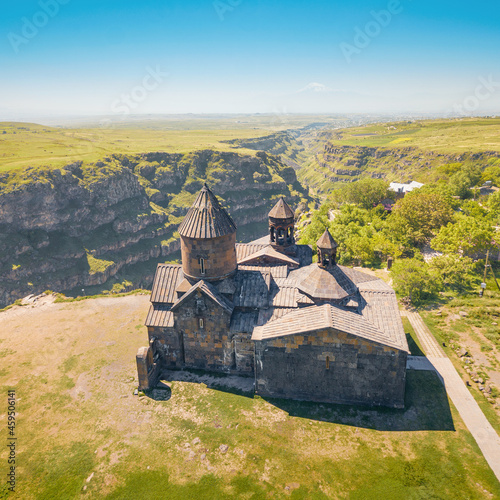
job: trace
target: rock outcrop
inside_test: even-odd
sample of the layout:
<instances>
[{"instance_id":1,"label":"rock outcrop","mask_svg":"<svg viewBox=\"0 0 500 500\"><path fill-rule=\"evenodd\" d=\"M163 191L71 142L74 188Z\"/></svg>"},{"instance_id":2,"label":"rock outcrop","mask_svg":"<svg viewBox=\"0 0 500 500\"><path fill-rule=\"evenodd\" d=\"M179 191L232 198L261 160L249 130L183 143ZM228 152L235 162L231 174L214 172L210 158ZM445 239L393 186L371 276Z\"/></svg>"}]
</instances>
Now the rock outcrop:
<instances>
[{"instance_id":1,"label":"rock outcrop","mask_svg":"<svg viewBox=\"0 0 500 500\"><path fill-rule=\"evenodd\" d=\"M127 281L127 287L149 287L158 262L176 258L179 246L175 231L203 183L207 182L230 210L238 226L238 239L250 239L265 234L267 213L280 195L286 196L294 206L307 197L296 177L294 169L284 164L275 156L260 152L253 156L207 150L184 154L152 153L137 155L113 155L93 164L73 163L61 168L28 168L0 174L0 274L3 278L0 284L0 307L31 293L37 294L47 289L65 292L86 289L86 294L95 291L92 287L110 288L113 284Z\"/></svg>"}]
</instances>

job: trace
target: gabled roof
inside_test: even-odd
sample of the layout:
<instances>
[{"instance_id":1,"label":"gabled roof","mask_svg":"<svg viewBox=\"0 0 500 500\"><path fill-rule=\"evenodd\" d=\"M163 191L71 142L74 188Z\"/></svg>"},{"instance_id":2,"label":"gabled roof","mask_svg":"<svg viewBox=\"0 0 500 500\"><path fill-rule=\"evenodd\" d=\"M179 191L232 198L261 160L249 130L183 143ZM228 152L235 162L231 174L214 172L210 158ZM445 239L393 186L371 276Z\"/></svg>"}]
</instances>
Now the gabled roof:
<instances>
[{"instance_id":1,"label":"gabled roof","mask_svg":"<svg viewBox=\"0 0 500 500\"><path fill-rule=\"evenodd\" d=\"M178 230L181 236L192 238L215 238L236 232L236 225L226 211L220 204L216 197L205 183L195 201L185 217Z\"/></svg>"},{"instance_id":2,"label":"gabled roof","mask_svg":"<svg viewBox=\"0 0 500 500\"><path fill-rule=\"evenodd\" d=\"M333 238L328 230L329 229L326 229L323 234L317 242L317 247L321 249L334 249L338 247L337 243Z\"/></svg>"},{"instance_id":3,"label":"gabled roof","mask_svg":"<svg viewBox=\"0 0 500 500\"><path fill-rule=\"evenodd\" d=\"M280 198L276 204L273 208L269 213L269 217L277 219L287 219L294 218L294 213L282 196Z\"/></svg>"},{"instance_id":4,"label":"gabled roof","mask_svg":"<svg viewBox=\"0 0 500 500\"><path fill-rule=\"evenodd\" d=\"M238 262L250 255L264 248L269 245L269 236L267 236L265 242L256 244L257 243L236 243L235 247L236 249L236 254Z\"/></svg>"},{"instance_id":5,"label":"gabled roof","mask_svg":"<svg viewBox=\"0 0 500 500\"><path fill-rule=\"evenodd\" d=\"M173 303L177 298L175 291L178 285L181 283L184 278L181 265L165 264L158 264L153 284L150 302L155 303Z\"/></svg>"},{"instance_id":6,"label":"gabled roof","mask_svg":"<svg viewBox=\"0 0 500 500\"><path fill-rule=\"evenodd\" d=\"M247 264L249 265L238 265L238 271L257 271L263 273L270 273L273 278L286 278L288 274L288 265L271 265L267 264L259 265Z\"/></svg>"},{"instance_id":7,"label":"gabled roof","mask_svg":"<svg viewBox=\"0 0 500 500\"><path fill-rule=\"evenodd\" d=\"M263 259L274 261L278 263L282 263L291 265L295 267L299 267L299 262L292 258L281 253L277 251L270 245L269 245L245 257L238 261L238 264L245 264L249 265L252 261L256 260Z\"/></svg>"},{"instance_id":8,"label":"gabled roof","mask_svg":"<svg viewBox=\"0 0 500 500\"><path fill-rule=\"evenodd\" d=\"M230 314L231 314L234 308L231 302L222 295L218 291L214 286L207 282L201 280L194 285L180 298L173 304L171 310L174 311L177 309L193 295L198 290L217 304L225 310Z\"/></svg>"},{"instance_id":9,"label":"gabled roof","mask_svg":"<svg viewBox=\"0 0 500 500\"><path fill-rule=\"evenodd\" d=\"M311 306L295 310L281 317L262 326L255 327L253 331L252 340L263 340L315 331L329 328L339 331L384 345L406 351L406 346L399 337L392 335L392 332L383 332L364 317L354 312L338 308L329 304L319 306Z\"/></svg>"}]
</instances>

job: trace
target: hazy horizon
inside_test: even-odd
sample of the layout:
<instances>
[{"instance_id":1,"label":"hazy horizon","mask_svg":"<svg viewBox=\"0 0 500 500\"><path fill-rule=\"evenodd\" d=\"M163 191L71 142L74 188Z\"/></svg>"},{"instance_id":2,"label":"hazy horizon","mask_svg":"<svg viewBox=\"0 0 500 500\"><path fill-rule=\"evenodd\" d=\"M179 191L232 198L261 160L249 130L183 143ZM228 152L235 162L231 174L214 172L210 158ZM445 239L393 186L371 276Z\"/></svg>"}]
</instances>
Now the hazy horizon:
<instances>
[{"instance_id":1,"label":"hazy horizon","mask_svg":"<svg viewBox=\"0 0 500 500\"><path fill-rule=\"evenodd\" d=\"M302 2L224 0L162 3L150 0L141 3L64 0L29 0L6 6L0 23L0 62L3 72L0 88L0 120L27 119L38 116L109 116L124 119L133 115L156 114L295 114L414 113L463 116L500 113L500 77L497 61L499 41L500 6L480 1L474 8L449 1L439 2L401 0L359 1L346 5L339 2Z\"/></svg>"}]
</instances>

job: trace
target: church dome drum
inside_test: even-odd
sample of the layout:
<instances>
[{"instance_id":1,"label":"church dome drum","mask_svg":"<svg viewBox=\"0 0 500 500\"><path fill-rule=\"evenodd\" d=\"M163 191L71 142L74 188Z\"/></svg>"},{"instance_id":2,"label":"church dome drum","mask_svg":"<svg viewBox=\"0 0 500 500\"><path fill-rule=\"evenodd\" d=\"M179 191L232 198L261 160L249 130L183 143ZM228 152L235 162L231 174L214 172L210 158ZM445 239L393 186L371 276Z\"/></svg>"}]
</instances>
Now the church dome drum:
<instances>
[{"instance_id":1,"label":"church dome drum","mask_svg":"<svg viewBox=\"0 0 500 500\"><path fill-rule=\"evenodd\" d=\"M209 280L221 280L235 272L237 267L235 246L236 242L236 225L209 188L206 183L199 193L195 201L178 229L181 239L182 268L185 275L190 278Z\"/></svg>"}]
</instances>

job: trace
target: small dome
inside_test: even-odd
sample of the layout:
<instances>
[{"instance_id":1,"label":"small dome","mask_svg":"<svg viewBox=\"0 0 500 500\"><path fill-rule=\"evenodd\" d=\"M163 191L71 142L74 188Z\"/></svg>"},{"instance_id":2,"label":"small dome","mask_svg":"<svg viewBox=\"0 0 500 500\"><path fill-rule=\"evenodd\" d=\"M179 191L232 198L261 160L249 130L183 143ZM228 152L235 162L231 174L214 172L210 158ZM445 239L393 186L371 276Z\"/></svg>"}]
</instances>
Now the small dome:
<instances>
[{"instance_id":1,"label":"small dome","mask_svg":"<svg viewBox=\"0 0 500 500\"><path fill-rule=\"evenodd\" d=\"M323 234L317 242L317 246L318 248L327 250L330 249L336 249L338 246L337 242L335 241L329 232L327 228Z\"/></svg>"},{"instance_id":2,"label":"small dome","mask_svg":"<svg viewBox=\"0 0 500 500\"><path fill-rule=\"evenodd\" d=\"M282 196L269 213L269 217L276 219L287 219L294 218L294 213Z\"/></svg>"}]
</instances>

